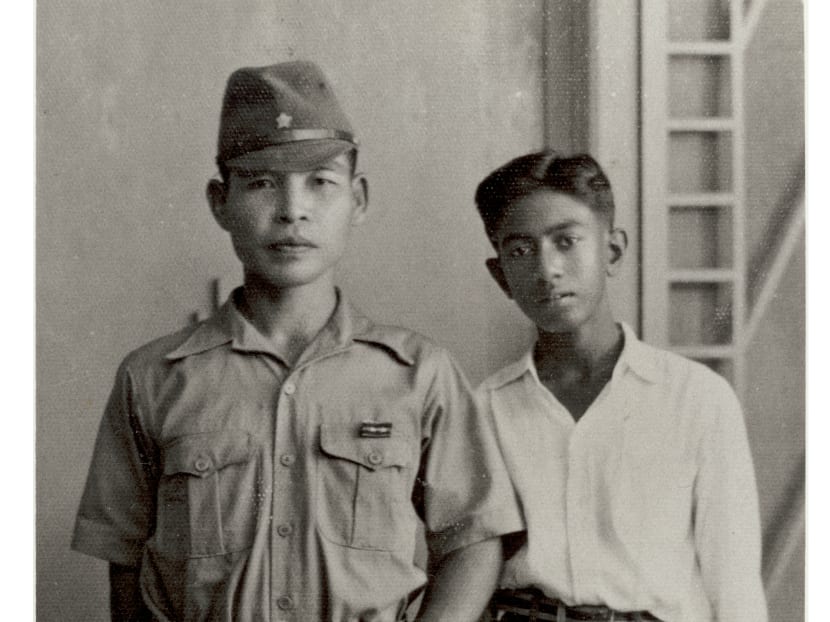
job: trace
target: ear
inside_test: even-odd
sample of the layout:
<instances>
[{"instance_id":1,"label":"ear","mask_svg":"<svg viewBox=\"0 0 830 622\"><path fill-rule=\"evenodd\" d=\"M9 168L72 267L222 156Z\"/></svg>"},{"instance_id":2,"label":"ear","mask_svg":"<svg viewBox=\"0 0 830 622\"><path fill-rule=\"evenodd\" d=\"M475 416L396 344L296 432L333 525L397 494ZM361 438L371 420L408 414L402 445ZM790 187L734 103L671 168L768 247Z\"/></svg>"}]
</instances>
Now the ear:
<instances>
[{"instance_id":1,"label":"ear","mask_svg":"<svg viewBox=\"0 0 830 622\"><path fill-rule=\"evenodd\" d=\"M210 208L215 220L223 230L228 230L228 216L226 206L226 197L227 189L226 185L217 179L210 179L206 188L206 197Z\"/></svg>"},{"instance_id":2,"label":"ear","mask_svg":"<svg viewBox=\"0 0 830 622\"><path fill-rule=\"evenodd\" d=\"M486 266L491 276L496 282L508 298L512 299L513 297L507 280L498 257L493 257L486 260Z\"/></svg>"},{"instance_id":3,"label":"ear","mask_svg":"<svg viewBox=\"0 0 830 622\"><path fill-rule=\"evenodd\" d=\"M353 176L351 184L353 199L353 208L351 220L351 225L358 225L364 222L368 208L369 197L368 180L362 173L358 173Z\"/></svg>"},{"instance_id":4,"label":"ear","mask_svg":"<svg viewBox=\"0 0 830 622\"><path fill-rule=\"evenodd\" d=\"M625 230L621 228L613 228L608 234L607 246L609 250L606 268L606 274L609 276L615 276L621 268L628 243L627 234Z\"/></svg>"}]
</instances>

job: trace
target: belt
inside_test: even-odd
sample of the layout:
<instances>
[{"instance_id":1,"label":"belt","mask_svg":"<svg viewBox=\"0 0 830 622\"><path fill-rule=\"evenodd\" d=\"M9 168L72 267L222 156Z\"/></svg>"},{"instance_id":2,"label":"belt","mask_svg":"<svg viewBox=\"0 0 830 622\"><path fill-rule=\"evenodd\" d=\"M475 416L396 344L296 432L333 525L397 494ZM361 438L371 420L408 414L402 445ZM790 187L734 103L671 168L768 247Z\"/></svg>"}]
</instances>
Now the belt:
<instances>
[{"instance_id":1,"label":"belt","mask_svg":"<svg viewBox=\"0 0 830 622\"><path fill-rule=\"evenodd\" d=\"M617 611L604 606L586 605L570 606L559 600L546 597L540 590L534 589L511 590L504 589L496 591L490 602L491 615L498 621L500 612L521 616L529 621L552 622L591 621L606 621L610 622L625 621L660 621L647 611Z\"/></svg>"}]
</instances>

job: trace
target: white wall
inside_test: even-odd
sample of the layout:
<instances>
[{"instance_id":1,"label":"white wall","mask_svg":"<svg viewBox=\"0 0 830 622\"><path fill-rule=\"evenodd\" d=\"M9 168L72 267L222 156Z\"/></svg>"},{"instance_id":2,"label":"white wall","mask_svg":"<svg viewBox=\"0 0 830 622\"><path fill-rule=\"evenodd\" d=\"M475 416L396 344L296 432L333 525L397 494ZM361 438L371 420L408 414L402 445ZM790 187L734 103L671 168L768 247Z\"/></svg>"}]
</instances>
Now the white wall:
<instances>
[{"instance_id":1,"label":"white wall","mask_svg":"<svg viewBox=\"0 0 830 622\"><path fill-rule=\"evenodd\" d=\"M227 75L236 67L308 56L323 65L351 116L364 147L359 161L371 180L372 218L356 235L342 271L342 282L360 307L379 319L410 325L450 347L475 382L523 348L529 327L489 280L482 263L490 252L471 200L477 182L496 165L543 144L541 80L541 0L396 0L212 1L138 2L131 0L88 0L78 3L38 2L37 185L37 607L39 620L106 620L106 564L69 551L69 538L98 422L118 361L133 347L184 324L192 310L209 308L209 279L238 273L229 242L212 221L203 198L204 183L211 174L221 95Z\"/></svg>"}]
</instances>

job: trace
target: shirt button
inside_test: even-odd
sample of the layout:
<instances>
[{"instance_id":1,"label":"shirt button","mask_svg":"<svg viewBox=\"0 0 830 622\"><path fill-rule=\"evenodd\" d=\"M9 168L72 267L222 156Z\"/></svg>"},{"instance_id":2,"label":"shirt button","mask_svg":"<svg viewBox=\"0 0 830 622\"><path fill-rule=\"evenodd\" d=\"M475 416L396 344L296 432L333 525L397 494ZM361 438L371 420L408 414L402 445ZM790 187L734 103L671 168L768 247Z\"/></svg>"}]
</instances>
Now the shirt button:
<instances>
[{"instance_id":1,"label":"shirt button","mask_svg":"<svg viewBox=\"0 0 830 622\"><path fill-rule=\"evenodd\" d=\"M290 535L293 531L293 527L289 524L282 524L277 527L277 533L282 537L286 537Z\"/></svg>"},{"instance_id":2,"label":"shirt button","mask_svg":"<svg viewBox=\"0 0 830 622\"><path fill-rule=\"evenodd\" d=\"M210 461L204 457L200 457L196 459L194 465L195 469L200 472L203 472L209 469L210 465Z\"/></svg>"},{"instance_id":3,"label":"shirt button","mask_svg":"<svg viewBox=\"0 0 830 622\"><path fill-rule=\"evenodd\" d=\"M295 393L296 389L296 385L291 382L286 382L283 388L284 392L288 395L292 395Z\"/></svg>"},{"instance_id":4,"label":"shirt button","mask_svg":"<svg viewBox=\"0 0 830 622\"><path fill-rule=\"evenodd\" d=\"M383 461L383 457L382 453L375 451L370 452L367 457L369 463L376 466L381 464Z\"/></svg>"},{"instance_id":5,"label":"shirt button","mask_svg":"<svg viewBox=\"0 0 830 622\"><path fill-rule=\"evenodd\" d=\"M294 603L293 599L289 596L280 596L277 601L277 605L280 609L285 610L292 610L294 607Z\"/></svg>"},{"instance_id":6,"label":"shirt button","mask_svg":"<svg viewBox=\"0 0 830 622\"><path fill-rule=\"evenodd\" d=\"M290 454L283 454L280 458L280 462L282 465L287 467L293 465L295 461L294 455Z\"/></svg>"}]
</instances>

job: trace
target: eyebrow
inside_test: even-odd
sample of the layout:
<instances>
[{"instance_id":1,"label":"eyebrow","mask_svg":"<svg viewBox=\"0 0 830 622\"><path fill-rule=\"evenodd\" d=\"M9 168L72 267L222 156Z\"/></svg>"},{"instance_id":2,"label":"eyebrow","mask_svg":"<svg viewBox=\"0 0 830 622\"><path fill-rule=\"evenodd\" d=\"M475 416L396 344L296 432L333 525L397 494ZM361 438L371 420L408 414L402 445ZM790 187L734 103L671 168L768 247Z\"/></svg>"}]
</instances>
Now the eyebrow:
<instances>
[{"instance_id":1,"label":"eyebrow","mask_svg":"<svg viewBox=\"0 0 830 622\"><path fill-rule=\"evenodd\" d=\"M333 159L323 163L310 171L308 172L314 172L324 170L328 170L339 173L346 172L350 170L350 165L346 163L337 160L337 159Z\"/></svg>"},{"instance_id":2,"label":"eyebrow","mask_svg":"<svg viewBox=\"0 0 830 622\"><path fill-rule=\"evenodd\" d=\"M526 234L516 233L512 233L507 236L500 241L501 245L506 245L513 242L520 241L525 241L532 240L532 236Z\"/></svg>"},{"instance_id":3,"label":"eyebrow","mask_svg":"<svg viewBox=\"0 0 830 622\"><path fill-rule=\"evenodd\" d=\"M265 169L255 169L238 167L234 167L229 170L240 177L248 178L266 175L276 175L280 174L280 171Z\"/></svg>"},{"instance_id":4,"label":"eyebrow","mask_svg":"<svg viewBox=\"0 0 830 622\"><path fill-rule=\"evenodd\" d=\"M576 227L583 227L587 226L586 223L576 220L571 219L554 225L543 231L543 235L548 235L560 232ZM529 233L517 232L513 232L502 239L501 243L506 244L513 241L520 240L531 240L535 237Z\"/></svg>"}]
</instances>

